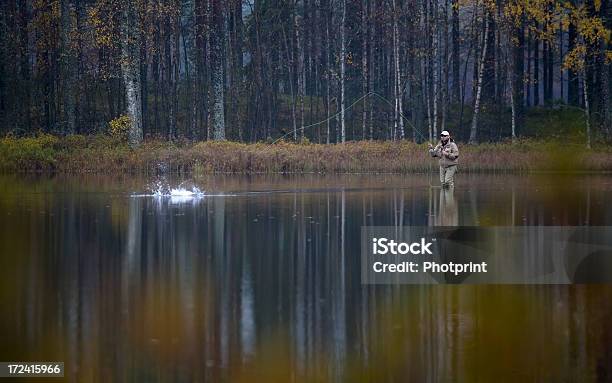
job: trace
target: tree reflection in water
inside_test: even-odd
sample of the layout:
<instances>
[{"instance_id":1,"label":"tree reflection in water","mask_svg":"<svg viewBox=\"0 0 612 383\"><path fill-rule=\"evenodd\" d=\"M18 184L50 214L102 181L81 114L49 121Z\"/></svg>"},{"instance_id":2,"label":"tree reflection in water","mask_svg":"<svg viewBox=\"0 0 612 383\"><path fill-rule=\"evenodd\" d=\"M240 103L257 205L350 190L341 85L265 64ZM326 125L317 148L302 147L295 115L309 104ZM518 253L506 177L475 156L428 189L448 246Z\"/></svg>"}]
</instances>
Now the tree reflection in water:
<instances>
[{"instance_id":1,"label":"tree reflection in water","mask_svg":"<svg viewBox=\"0 0 612 383\"><path fill-rule=\"evenodd\" d=\"M360 284L359 239L361 225L419 225L532 224L605 224L612 221L612 211L605 202L611 187L606 178L582 177L570 204L551 204L546 180L514 177L474 176L452 192L429 189L425 178L387 176L305 177L252 180L237 177L206 180L213 188L236 191L236 197L205 197L197 202L133 198L118 189L139 190L138 180L61 179L21 181L0 177L0 255L2 360L60 360L66 362L68 381L400 381L481 380L594 381L608 376L612 356L612 287L605 285L577 286L369 286ZM254 190L271 190L275 193L248 194ZM307 184L309 192L293 192Z\"/></svg>"}]
</instances>

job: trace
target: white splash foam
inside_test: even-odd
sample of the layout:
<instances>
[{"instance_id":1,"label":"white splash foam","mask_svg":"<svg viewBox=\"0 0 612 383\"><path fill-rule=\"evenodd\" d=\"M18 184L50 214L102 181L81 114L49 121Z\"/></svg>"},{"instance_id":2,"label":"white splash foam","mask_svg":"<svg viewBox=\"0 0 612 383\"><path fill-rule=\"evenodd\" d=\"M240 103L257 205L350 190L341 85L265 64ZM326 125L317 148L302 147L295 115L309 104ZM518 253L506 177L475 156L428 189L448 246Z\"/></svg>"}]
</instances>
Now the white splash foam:
<instances>
[{"instance_id":1,"label":"white splash foam","mask_svg":"<svg viewBox=\"0 0 612 383\"><path fill-rule=\"evenodd\" d=\"M170 197L176 197L174 196L182 197L186 197L196 195L196 192L193 190L188 190L184 188L178 188L170 190Z\"/></svg>"},{"instance_id":2,"label":"white splash foam","mask_svg":"<svg viewBox=\"0 0 612 383\"><path fill-rule=\"evenodd\" d=\"M171 188L163 182L158 181L151 186L150 189L152 192L151 196L160 198L165 197L170 197L171 199L184 200L195 198L199 198L204 197L205 193L200 189L194 185L191 189L188 189L179 185L179 186L175 188Z\"/></svg>"}]
</instances>

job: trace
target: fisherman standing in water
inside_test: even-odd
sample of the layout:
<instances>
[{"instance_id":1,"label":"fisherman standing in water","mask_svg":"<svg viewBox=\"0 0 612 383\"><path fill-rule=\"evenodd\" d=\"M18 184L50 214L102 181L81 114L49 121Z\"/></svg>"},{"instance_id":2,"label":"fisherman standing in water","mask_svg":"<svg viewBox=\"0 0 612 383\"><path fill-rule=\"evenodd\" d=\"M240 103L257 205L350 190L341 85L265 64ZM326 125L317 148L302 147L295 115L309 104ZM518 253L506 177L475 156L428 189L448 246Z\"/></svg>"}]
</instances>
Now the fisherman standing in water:
<instances>
[{"instance_id":1,"label":"fisherman standing in water","mask_svg":"<svg viewBox=\"0 0 612 383\"><path fill-rule=\"evenodd\" d=\"M432 157L439 157L440 175L440 181L443 188L454 188L454 176L457 168L459 153L458 148L448 131L445 130L441 132L441 140L434 148L430 142L429 147L429 152Z\"/></svg>"}]
</instances>

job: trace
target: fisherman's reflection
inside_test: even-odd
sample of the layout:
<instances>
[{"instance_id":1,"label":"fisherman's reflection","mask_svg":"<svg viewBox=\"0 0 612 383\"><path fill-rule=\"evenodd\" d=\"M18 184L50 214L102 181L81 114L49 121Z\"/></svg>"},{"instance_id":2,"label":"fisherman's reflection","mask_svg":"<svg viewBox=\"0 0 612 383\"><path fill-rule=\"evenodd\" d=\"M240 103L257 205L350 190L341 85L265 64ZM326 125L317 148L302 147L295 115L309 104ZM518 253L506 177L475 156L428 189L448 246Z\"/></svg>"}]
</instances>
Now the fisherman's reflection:
<instances>
[{"instance_id":1,"label":"fisherman's reflection","mask_svg":"<svg viewBox=\"0 0 612 383\"><path fill-rule=\"evenodd\" d=\"M457 205L454 194L454 188L440 188L439 204L439 208L437 216L435 218L436 222L435 223L436 226L458 226L458 210Z\"/></svg>"}]
</instances>

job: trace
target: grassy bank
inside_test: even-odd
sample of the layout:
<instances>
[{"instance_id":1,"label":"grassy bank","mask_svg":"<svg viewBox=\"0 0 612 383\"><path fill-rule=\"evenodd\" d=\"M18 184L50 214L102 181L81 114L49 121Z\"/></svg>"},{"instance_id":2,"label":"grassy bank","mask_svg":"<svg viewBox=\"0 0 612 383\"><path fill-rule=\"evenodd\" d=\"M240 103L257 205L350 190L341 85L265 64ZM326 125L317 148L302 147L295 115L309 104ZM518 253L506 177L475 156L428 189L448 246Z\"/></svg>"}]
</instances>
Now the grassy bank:
<instances>
[{"instance_id":1,"label":"grassy bank","mask_svg":"<svg viewBox=\"0 0 612 383\"><path fill-rule=\"evenodd\" d=\"M424 171L436 166L436 161L428 156L426 143L418 145L411 142L389 142L367 141L328 145L318 144L299 144L282 142L275 144L248 144L229 142L171 143L150 140L136 150L131 150L126 144L108 136L72 136L63 138L47 135L35 137L22 138L8 137L0 139L0 170L4 172L65 172L69 173L88 172L108 173L121 172L142 172L152 173L180 171L201 173L226 172L250 173L273 172L393 172L400 173ZM612 148L603 145L587 152L582 145L551 141L521 140L514 144L508 142L495 144L465 145L459 143L461 170L483 172L502 171L612 171Z\"/></svg>"}]
</instances>

